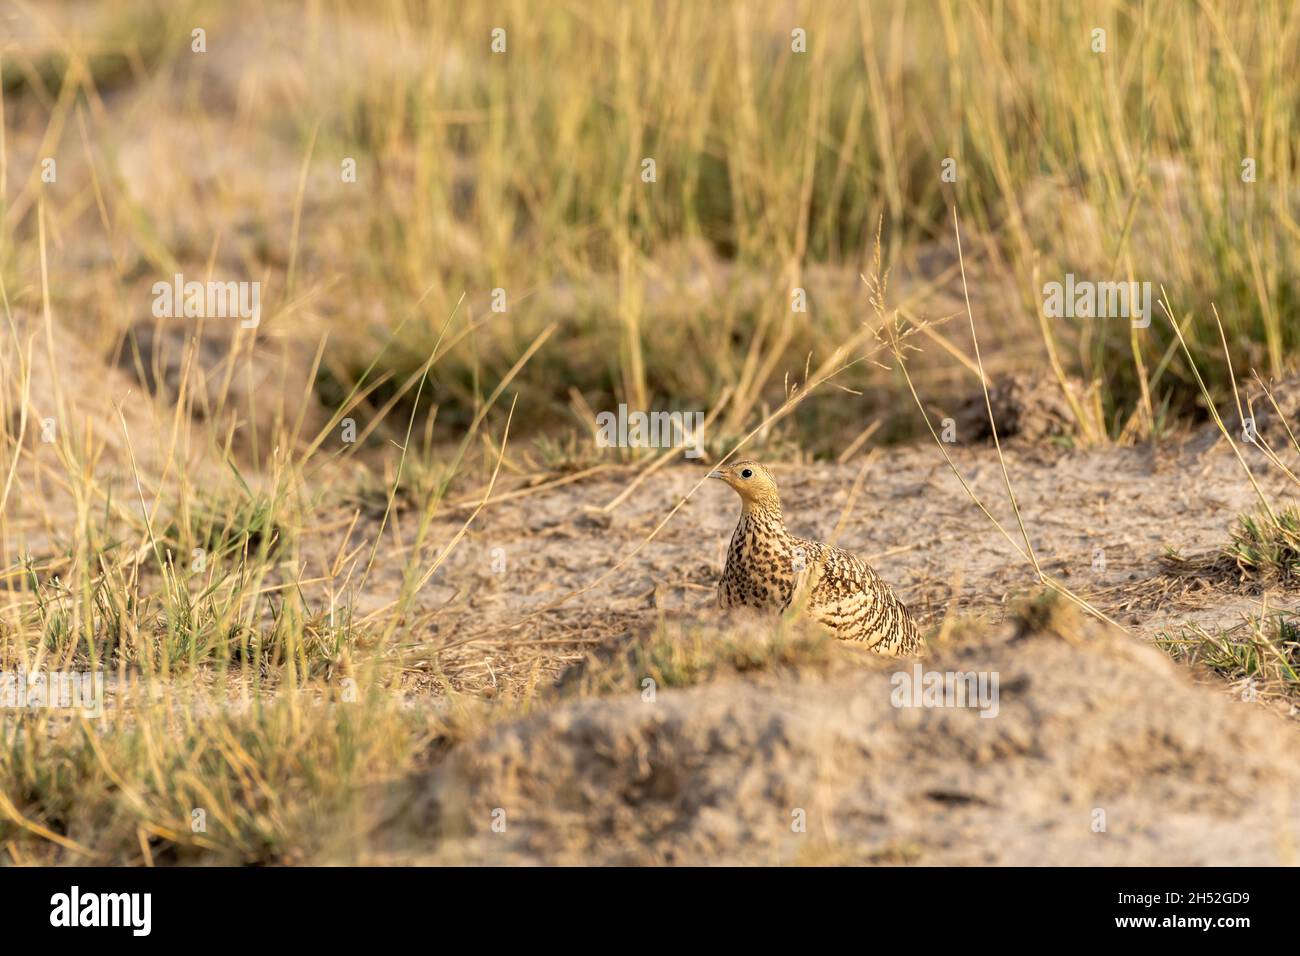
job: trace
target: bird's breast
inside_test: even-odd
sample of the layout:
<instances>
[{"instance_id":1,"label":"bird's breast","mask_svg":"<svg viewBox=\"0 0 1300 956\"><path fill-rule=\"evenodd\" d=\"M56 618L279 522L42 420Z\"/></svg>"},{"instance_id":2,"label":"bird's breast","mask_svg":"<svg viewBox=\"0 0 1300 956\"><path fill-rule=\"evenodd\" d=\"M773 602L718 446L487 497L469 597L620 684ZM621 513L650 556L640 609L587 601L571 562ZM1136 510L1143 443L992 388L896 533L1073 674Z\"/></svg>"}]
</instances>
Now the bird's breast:
<instances>
[{"instance_id":1,"label":"bird's breast","mask_svg":"<svg viewBox=\"0 0 1300 956\"><path fill-rule=\"evenodd\" d=\"M720 591L720 599L727 606L742 605L763 608L783 608L788 605L793 591L793 552L787 540L756 522L743 518L733 534Z\"/></svg>"}]
</instances>

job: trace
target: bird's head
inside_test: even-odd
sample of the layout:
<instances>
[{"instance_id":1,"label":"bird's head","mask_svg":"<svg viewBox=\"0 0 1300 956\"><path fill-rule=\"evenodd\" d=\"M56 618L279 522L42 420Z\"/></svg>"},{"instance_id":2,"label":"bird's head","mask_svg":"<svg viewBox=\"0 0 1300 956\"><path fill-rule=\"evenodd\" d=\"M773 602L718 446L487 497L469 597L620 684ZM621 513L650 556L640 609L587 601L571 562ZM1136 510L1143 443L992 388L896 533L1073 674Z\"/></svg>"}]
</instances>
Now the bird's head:
<instances>
[{"instance_id":1,"label":"bird's head","mask_svg":"<svg viewBox=\"0 0 1300 956\"><path fill-rule=\"evenodd\" d=\"M756 461L745 460L733 463L712 471L709 476L723 481L735 490L742 500L744 511L763 510L780 511L780 501L776 482L768 469Z\"/></svg>"}]
</instances>

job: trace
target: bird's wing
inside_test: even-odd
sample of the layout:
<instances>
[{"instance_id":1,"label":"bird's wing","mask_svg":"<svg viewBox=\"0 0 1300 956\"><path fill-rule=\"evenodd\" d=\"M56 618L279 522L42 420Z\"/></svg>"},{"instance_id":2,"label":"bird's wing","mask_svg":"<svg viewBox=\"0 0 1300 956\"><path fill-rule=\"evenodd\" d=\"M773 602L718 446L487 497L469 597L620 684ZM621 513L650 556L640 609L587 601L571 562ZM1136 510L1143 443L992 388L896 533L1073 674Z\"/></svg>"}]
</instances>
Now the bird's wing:
<instances>
[{"instance_id":1,"label":"bird's wing","mask_svg":"<svg viewBox=\"0 0 1300 956\"><path fill-rule=\"evenodd\" d=\"M813 555L807 585L810 590L807 606L809 614L821 623L830 627L843 639L867 642L869 646L912 647L919 638L907 611L888 586L869 565L850 552L812 542L800 542Z\"/></svg>"},{"instance_id":2,"label":"bird's wing","mask_svg":"<svg viewBox=\"0 0 1300 956\"><path fill-rule=\"evenodd\" d=\"M835 594L848 594L879 587L880 579L873 569L854 554L843 549L814 543L815 557L813 568L817 578L817 591Z\"/></svg>"}]
</instances>

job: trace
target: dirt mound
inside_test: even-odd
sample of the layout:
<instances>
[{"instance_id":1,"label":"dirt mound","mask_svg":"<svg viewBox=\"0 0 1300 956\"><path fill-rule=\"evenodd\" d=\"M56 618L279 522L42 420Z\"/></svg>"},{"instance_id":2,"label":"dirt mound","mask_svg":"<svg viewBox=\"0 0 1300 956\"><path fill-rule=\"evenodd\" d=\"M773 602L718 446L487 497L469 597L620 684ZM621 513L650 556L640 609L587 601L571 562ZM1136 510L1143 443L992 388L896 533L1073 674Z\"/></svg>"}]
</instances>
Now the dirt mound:
<instances>
[{"instance_id":1,"label":"dirt mound","mask_svg":"<svg viewBox=\"0 0 1300 956\"><path fill-rule=\"evenodd\" d=\"M1290 449L1293 437L1300 438L1294 431L1300 421L1300 373L1294 373L1268 385L1272 398L1254 383L1247 383L1245 390L1249 406L1253 408L1256 427L1258 431L1275 450ZM1235 411L1224 416L1225 422L1236 418Z\"/></svg>"},{"instance_id":2,"label":"dirt mound","mask_svg":"<svg viewBox=\"0 0 1300 956\"><path fill-rule=\"evenodd\" d=\"M455 749L427 780L442 860L467 862L740 863L918 862L924 864L1294 864L1300 827L1300 760L1284 723L1194 684L1159 651L1049 601L1007 623L951 639L920 665L861 658L854 667L817 665L794 682L761 670L701 686L647 689L634 673L624 691L571 701L510 723ZM905 696L922 674L979 674L963 706L910 706ZM950 680L938 700L961 704L960 677Z\"/></svg>"},{"instance_id":3,"label":"dirt mound","mask_svg":"<svg viewBox=\"0 0 1300 956\"><path fill-rule=\"evenodd\" d=\"M959 434L974 440L992 439L988 411L990 405L1001 438L1015 437L1030 443L1037 443L1060 437L1077 437L1080 432L1078 417L1055 376L1014 373L996 377L990 382L987 403L982 389L968 397L958 411L956 418ZM1086 388L1076 380L1067 378L1067 385L1080 414L1088 415L1091 405L1086 399Z\"/></svg>"}]
</instances>

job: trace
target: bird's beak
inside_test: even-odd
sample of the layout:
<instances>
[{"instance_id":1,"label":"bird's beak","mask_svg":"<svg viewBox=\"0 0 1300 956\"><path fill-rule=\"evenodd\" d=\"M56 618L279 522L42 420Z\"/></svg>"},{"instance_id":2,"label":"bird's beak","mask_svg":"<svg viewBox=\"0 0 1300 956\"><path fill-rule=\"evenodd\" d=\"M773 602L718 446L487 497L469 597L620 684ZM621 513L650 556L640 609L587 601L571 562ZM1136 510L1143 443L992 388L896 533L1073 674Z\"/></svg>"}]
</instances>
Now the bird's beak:
<instances>
[{"instance_id":1,"label":"bird's beak","mask_svg":"<svg viewBox=\"0 0 1300 956\"><path fill-rule=\"evenodd\" d=\"M712 478L719 479L723 479L724 477L723 473L719 470L714 470L709 473L707 477Z\"/></svg>"}]
</instances>

